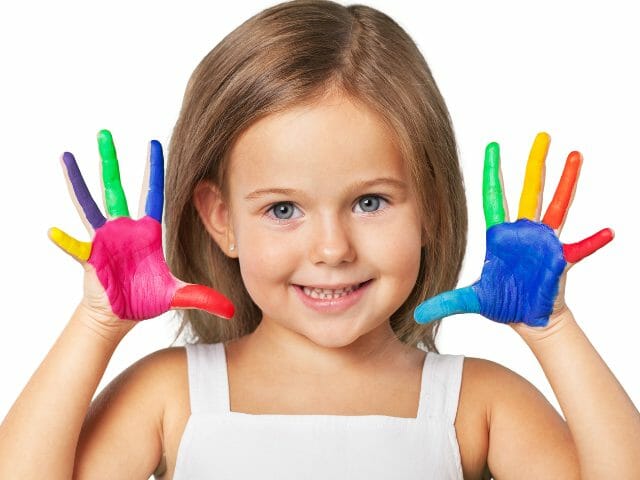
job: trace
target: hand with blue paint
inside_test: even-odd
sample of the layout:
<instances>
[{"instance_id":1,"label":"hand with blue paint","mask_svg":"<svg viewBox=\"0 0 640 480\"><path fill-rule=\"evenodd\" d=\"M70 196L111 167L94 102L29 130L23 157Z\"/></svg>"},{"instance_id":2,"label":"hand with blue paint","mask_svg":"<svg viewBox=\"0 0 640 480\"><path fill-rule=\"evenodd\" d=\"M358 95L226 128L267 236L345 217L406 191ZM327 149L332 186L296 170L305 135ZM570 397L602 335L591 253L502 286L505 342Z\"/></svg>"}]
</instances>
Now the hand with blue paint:
<instances>
[{"instance_id":1,"label":"hand with blue paint","mask_svg":"<svg viewBox=\"0 0 640 480\"><path fill-rule=\"evenodd\" d=\"M545 161L550 141L548 134L538 133L529 155L517 222L509 222L501 178L499 145L494 142L486 146L483 180L483 203L486 225L486 256L480 279L470 286L442 293L425 301L415 309L414 318L419 323L426 323L459 313L479 313L487 318L502 323L521 323L535 327L547 327L551 316L565 308L563 290L567 271L571 266L613 240L613 231L607 228L575 244L562 244L558 238L574 193L582 160L581 153L573 151L569 154L558 187L542 221L540 217Z\"/></svg>"},{"instance_id":2,"label":"hand with blue paint","mask_svg":"<svg viewBox=\"0 0 640 480\"><path fill-rule=\"evenodd\" d=\"M234 308L230 301L223 295L207 286L187 283L174 277L165 261L162 245L162 230L161 226L164 198L164 158L161 144L155 140L151 141L149 151L149 186L146 198L145 215L136 220L130 217L126 198L121 184L117 156L111 133L105 129L98 133L98 145L101 158L104 195L107 216L103 215L91 195L72 153L64 152L62 162L79 211L93 237L91 242L80 241L56 228L50 229L49 235L53 242L85 267L85 294L82 304L108 325L112 325L111 319L113 315L122 320L142 320L155 317L171 309L184 308L199 308L224 318L232 318Z\"/></svg>"}]
</instances>

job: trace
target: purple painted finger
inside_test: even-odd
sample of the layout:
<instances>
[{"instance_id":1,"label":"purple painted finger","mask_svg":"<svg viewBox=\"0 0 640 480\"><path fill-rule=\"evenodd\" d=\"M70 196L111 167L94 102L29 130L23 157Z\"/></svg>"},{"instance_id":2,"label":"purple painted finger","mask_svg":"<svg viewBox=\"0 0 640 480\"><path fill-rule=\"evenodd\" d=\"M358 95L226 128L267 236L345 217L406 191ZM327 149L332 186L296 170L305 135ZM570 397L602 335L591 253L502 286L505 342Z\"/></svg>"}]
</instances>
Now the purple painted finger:
<instances>
[{"instance_id":1,"label":"purple painted finger","mask_svg":"<svg viewBox=\"0 0 640 480\"><path fill-rule=\"evenodd\" d=\"M91 195L82 176L74 157L70 152L64 152L63 157L63 162L66 168L67 174L79 205L80 205L87 219L94 229L98 229L106 222L106 218L102 214Z\"/></svg>"}]
</instances>

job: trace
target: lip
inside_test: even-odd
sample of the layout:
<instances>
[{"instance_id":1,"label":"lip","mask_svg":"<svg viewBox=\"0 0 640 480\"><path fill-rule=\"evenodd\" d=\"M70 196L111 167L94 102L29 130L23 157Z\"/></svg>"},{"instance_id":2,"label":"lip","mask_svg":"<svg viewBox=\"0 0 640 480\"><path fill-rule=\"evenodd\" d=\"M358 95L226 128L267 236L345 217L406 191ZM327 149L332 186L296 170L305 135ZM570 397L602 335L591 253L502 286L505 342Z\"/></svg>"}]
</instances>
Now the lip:
<instances>
[{"instance_id":1,"label":"lip","mask_svg":"<svg viewBox=\"0 0 640 480\"><path fill-rule=\"evenodd\" d=\"M308 288L313 289L317 288L320 289L337 290L342 289L353 286L360 286L366 282L355 282L353 283L348 283L331 285L327 284L315 285L299 285L299 286Z\"/></svg>"},{"instance_id":2,"label":"lip","mask_svg":"<svg viewBox=\"0 0 640 480\"><path fill-rule=\"evenodd\" d=\"M292 285L304 305L313 310L322 313L340 313L345 311L355 305L359 301L370 286L373 280L371 279L359 285L360 287L346 295L335 299L320 299L312 298L306 295L303 290L303 286L299 285ZM333 286L332 289L337 289L342 287ZM346 287L354 284L349 284Z\"/></svg>"}]
</instances>

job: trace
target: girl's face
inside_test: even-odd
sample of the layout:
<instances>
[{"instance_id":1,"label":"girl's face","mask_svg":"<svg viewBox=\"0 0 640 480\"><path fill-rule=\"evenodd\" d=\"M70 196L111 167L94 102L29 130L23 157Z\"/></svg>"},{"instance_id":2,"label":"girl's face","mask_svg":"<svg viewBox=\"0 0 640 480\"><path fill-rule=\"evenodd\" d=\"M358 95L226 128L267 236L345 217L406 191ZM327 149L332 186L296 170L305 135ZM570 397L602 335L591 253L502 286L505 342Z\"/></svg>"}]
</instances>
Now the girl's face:
<instances>
[{"instance_id":1,"label":"girl's face","mask_svg":"<svg viewBox=\"0 0 640 480\"><path fill-rule=\"evenodd\" d=\"M407 171L390 132L374 112L335 93L312 106L300 106L260 120L243 133L231 152L228 180L232 230L244 282L249 293L263 313L261 328L287 329L325 347L348 346L362 335L390 333L389 317L405 300L415 285L419 267L421 244L421 223ZM329 292L308 294L315 288L334 290L345 287L346 291Z\"/></svg>"}]
</instances>

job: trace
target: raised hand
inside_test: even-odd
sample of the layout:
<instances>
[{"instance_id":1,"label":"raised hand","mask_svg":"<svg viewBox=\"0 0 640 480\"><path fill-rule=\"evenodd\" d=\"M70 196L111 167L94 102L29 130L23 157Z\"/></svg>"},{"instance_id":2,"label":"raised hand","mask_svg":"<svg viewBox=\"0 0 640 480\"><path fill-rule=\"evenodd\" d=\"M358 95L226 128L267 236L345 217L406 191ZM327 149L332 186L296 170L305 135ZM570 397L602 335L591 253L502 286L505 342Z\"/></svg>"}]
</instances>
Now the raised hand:
<instances>
[{"instance_id":1,"label":"raised hand","mask_svg":"<svg viewBox=\"0 0 640 480\"><path fill-rule=\"evenodd\" d=\"M136 221L130 218L126 199L121 184L117 157L111 134L106 129L98 133L98 143L101 159L105 206L109 218L105 218L97 206L89 191L72 154L68 152L63 153L62 161L79 210L94 238L91 242L79 241L55 227L49 230L49 236L53 242L85 266L85 270L90 272L93 268L105 295L93 293L92 302L97 303L108 301L108 305L97 306L103 310L111 310L119 319L140 320L156 317L172 308L197 308L225 318L231 318L235 309L226 297L212 289L202 285L188 284L174 277L169 270L163 255L161 226L164 197L164 162L161 144L155 140L151 140L149 154L149 186L145 207L145 215Z\"/></svg>"},{"instance_id":2,"label":"raised hand","mask_svg":"<svg viewBox=\"0 0 640 480\"><path fill-rule=\"evenodd\" d=\"M547 325L554 308L564 303L560 286L569 267L599 249L613 239L613 232L607 228L575 244L562 244L558 238L574 193L582 160L580 152L570 152L556 191L542 221L539 221L544 179L544 166L550 140L547 133L538 133L529 155L517 222L509 223L501 178L499 146L494 141L486 147L483 180L483 203L486 225L486 256L480 279L470 286L442 293L421 303L414 311L415 322L426 323L458 313L479 313L492 320L503 323L522 322L530 326L542 327Z\"/></svg>"}]
</instances>

